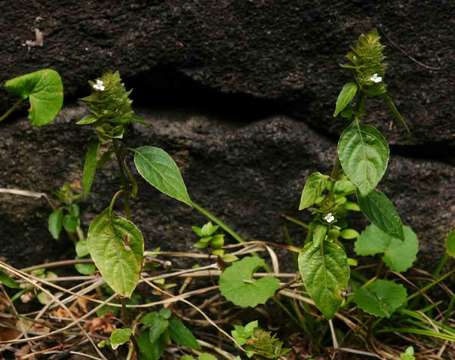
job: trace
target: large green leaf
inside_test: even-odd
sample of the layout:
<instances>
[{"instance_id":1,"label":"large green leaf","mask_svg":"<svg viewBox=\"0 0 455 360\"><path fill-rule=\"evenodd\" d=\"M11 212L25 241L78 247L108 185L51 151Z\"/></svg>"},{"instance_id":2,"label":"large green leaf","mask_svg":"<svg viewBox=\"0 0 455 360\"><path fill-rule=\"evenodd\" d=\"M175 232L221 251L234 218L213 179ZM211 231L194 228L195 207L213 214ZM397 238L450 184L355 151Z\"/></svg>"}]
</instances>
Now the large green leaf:
<instances>
[{"instance_id":1,"label":"large green leaf","mask_svg":"<svg viewBox=\"0 0 455 360\"><path fill-rule=\"evenodd\" d=\"M29 114L29 118L34 126L41 126L52 122L60 110L63 104L63 84L60 76L55 70L49 69L44 69L17 77L6 81L4 86L7 91L25 100L29 98L30 103Z\"/></svg>"},{"instance_id":2,"label":"large green leaf","mask_svg":"<svg viewBox=\"0 0 455 360\"><path fill-rule=\"evenodd\" d=\"M298 258L299 270L306 289L315 303L317 307L328 320L333 317L341 304L343 299L343 292L347 289L350 275L350 270L347 256L343 248L336 243L325 241L313 241L305 245Z\"/></svg>"},{"instance_id":3,"label":"large green leaf","mask_svg":"<svg viewBox=\"0 0 455 360\"><path fill-rule=\"evenodd\" d=\"M391 200L388 199L386 195L381 192L375 190L364 196L358 194L358 203L362 211L370 221L382 230L393 237L400 239L404 239L403 230L403 225L396 209Z\"/></svg>"},{"instance_id":4,"label":"large green leaf","mask_svg":"<svg viewBox=\"0 0 455 360\"><path fill-rule=\"evenodd\" d=\"M314 205L325 189L328 182L329 177L318 172L314 172L307 179L304 188L302 192L300 201L299 210L302 210L311 206Z\"/></svg>"},{"instance_id":5,"label":"large green leaf","mask_svg":"<svg viewBox=\"0 0 455 360\"><path fill-rule=\"evenodd\" d=\"M404 240L397 239L384 232L372 223L364 230L355 242L355 251L358 256L368 256L383 253L383 260L390 269L397 272L403 272L409 269L415 261L418 250L418 243L417 236L409 226L403 226Z\"/></svg>"},{"instance_id":6,"label":"large green leaf","mask_svg":"<svg viewBox=\"0 0 455 360\"><path fill-rule=\"evenodd\" d=\"M172 316L169 321L169 334L171 338L176 344L198 350L200 349L200 346L196 339L190 330L186 327L182 321Z\"/></svg>"},{"instance_id":7,"label":"large green leaf","mask_svg":"<svg viewBox=\"0 0 455 360\"><path fill-rule=\"evenodd\" d=\"M333 116L335 117L346 108L346 107L352 100L357 92L358 87L356 83L352 82L347 82L343 87L338 96L336 103L336 107Z\"/></svg>"},{"instance_id":8,"label":"large green leaf","mask_svg":"<svg viewBox=\"0 0 455 360\"><path fill-rule=\"evenodd\" d=\"M254 307L260 304L264 304L269 298L273 296L276 291L279 287L279 282L276 278L269 276L258 279L253 279L253 274L260 268L264 268L266 265L264 260L256 256L250 256L234 263L221 274L219 282L220 290L224 297L235 304L241 307Z\"/></svg>"},{"instance_id":9,"label":"large green leaf","mask_svg":"<svg viewBox=\"0 0 455 360\"><path fill-rule=\"evenodd\" d=\"M389 148L386 140L378 130L373 127L366 125L362 125L355 122L342 132L338 145L338 153L341 165L345 173L353 184L359 189L360 193L364 196L371 192L377 185L383 176L387 167L389 156Z\"/></svg>"},{"instance_id":10,"label":"large green leaf","mask_svg":"<svg viewBox=\"0 0 455 360\"><path fill-rule=\"evenodd\" d=\"M189 196L179 168L170 155L160 148L149 146L144 146L135 149L134 161L139 174L150 184L163 193L175 199L192 206L191 200Z\"/></svg>"},{"instance_id":11,"label":"large green leaf","mask_svg":"<svg viewBox=\"0 0 455 360\"><path fill-rule=\"evenodd\" d=\"M86 198L90 192L95 176L97 165L97 157L99 150L100 146L100 142L95 142L90 144L87 150L84 163L82 181L83 197Z\"/></svg>"},{"instance_id":12,"label":"large green leaf","mask_svg":"<svg viewBox=\"0 0 455 360\"><path fill-rule=\"evenodd\" d=\"M91 257L107 283L110 286L119 294L126 297L130 297L138 282L142 265L143 254L144 250L144 242L143 237L140 231L133 223L122 217L117 216L113 214L111 218L109 211L105 210L93 220L90 225L88 233L87 244Z\"/></svg>"},{"instance_id":13,"label":"large green leaf","mask_svg":"<svg viewBox=\"0 0 455 360\"><path fill-rule=\"evenodd\" d=\"M385 317L389 318L397 309L406 303L407 297L407 292L405 287L388 280L376 280L365 287L360 287L355 291L353 300L362 310L372 315L379 317Z\"/></svg>"}]
</instances>

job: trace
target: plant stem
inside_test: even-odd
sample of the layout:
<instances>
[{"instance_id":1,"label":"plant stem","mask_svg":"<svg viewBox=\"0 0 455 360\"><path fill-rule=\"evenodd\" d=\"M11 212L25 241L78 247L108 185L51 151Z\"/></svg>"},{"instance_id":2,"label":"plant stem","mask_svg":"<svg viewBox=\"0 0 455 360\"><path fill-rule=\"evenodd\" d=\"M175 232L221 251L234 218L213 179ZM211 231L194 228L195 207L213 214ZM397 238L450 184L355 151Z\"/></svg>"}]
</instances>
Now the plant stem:
<instances>
[{"instance_id":1,"label":"plant stem","mask_svg":"<svg viewBox=\"0 0 455 360\"><path fill-rule=\"evenodd\" d=\"M218 225L227 233L233 237L237 242L242 243L246 241L234 230L220 219L213 214L208 210L199 205L193 201L192 202L192 206L200 213L210 220L214 222Z\"/></svg>"},{"instance_id":2,"label":"plant stem","mask_svg":"<svg viewBox=\"0 0 455 360\"><path fill-rule=\"evenodd\" d=\"M7 117L21 106L23 102L23 99L19 99L16 103L12 104L14 105L8 109L0 118L0 122L1 122L7 118Z\"/></svg>"},{"instance_id":3,"label":"plant stem","mask_svg":"<svg viewBox=\"0 0 455 360\"><path fill-rule=\"evenodd\" d=\"M122 145L117 140L113 140L114 153L116 157L120 172L120 177L122 185L122 189L125 190L124 203L124 209L125 215L128 220L131 218L131 209L129 204L129 200L131 193L129 190L129 185L128 176L125 170L124 165L125 157L123 152Z\"/></svg>"}]
</instances>

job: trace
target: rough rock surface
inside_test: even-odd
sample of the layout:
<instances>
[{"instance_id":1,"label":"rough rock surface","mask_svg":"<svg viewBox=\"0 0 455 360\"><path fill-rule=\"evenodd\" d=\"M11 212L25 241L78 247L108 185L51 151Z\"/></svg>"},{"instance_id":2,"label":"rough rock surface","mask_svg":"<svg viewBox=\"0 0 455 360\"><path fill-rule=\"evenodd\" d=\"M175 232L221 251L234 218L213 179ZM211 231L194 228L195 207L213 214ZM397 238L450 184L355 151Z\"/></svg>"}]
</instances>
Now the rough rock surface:
<instances>
[{"instance_id":1,"label":"rough rock surface","mask_svg":"<svg viewBox=\"0 0 455 360\"><path fill-rule=\"evenodd\" d=\"M275 116L243 123L190 111L143 111L146 124L136 126L130 136L132 146L152 144L164 147L172 154L182 168L184 177L193 199L213 211L249 238L282 241L283 213L300 217L296 210L304 180L311 170L328 171L336 150L335 144L303 123L284 116ZM18 188L45 192L80 178L84 149L93 136L91 131L73 124L82 116L83 108L69 108L64 111L55 124L39 129L31 128L25 118L2 125L0 148L0 187ZM435 262L435 255L442 252L444 235L455 226L455 168L452 164L394 155L382 187L395 202L405 221L415 227L421 241L421 259ZM44 200L0 195L1 256L20 266L40 262L45 259L68 256L72 246L68 241L55 242L46 231L46 217L49 211ZM163 196L142 181L140 187L141 198L133 204L135 220L143 231L149 249L160 245L163 249L188 249L194 240L190 229L191 225L203 223L203 218L189 208ZM108 204L119 183L114 167L107 167L95 180L93 195L82 206L86 223ZM302 233L290 224L291 233L298 244L302 242Z\"/></svg>"},{"instance_id":2,"label":"rough rock surface","mask_svg":"<svg viewBox=\"0 0 455 360\"><path fill-rule=\"evenodd\" d=\"M331 133L339 131L339 123L331 121L334 99L348 76L337 68L348 46L360 33L376 26L384 35L390 69L387 80L401 110L413 128L413 139L408 139L395 130L389 132L390 116L375 106L371 119L390 135L392 141L399 144L428 144L442 147L440 153L453 150L455 131L453 124L453 111L455 79L455 60L453 46L453 34L455 3L449 0L440 1L424 0L399 1L291 0L142 0L120 1L17 0L0 2L0 81L41 67L53 67L62 73L68 97L73 97L85 90L88 79L98 76L105 69L119 69L125 77L142 79L160 66L184 74L198 83L225 93L240 93L276 100L287 113ZM34 28L39 28L44 37L43 46L22 46L28 40L34 40ZM5 108L5 100L0 100L0 108Z\"/></svg>"}]
</instances>

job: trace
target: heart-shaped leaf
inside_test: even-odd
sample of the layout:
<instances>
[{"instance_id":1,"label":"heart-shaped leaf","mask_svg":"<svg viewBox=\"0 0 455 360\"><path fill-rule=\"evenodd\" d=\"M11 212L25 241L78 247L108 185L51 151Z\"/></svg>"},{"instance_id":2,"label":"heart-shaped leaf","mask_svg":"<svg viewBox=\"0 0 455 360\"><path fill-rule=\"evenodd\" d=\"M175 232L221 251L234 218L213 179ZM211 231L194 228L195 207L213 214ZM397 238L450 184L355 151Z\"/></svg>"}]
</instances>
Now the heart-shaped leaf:
<instances>
[{"instance_id":1,"label":"heart-shaped leaf","mask_svg":"<svg viewBox=\"0 0 455 360\"><path fill-rule=\"evenodd\" d=\"M377 185L383 176L387 167L389 156L389 149L387 141L378 130L373 127L366 125L362 125L355 122L342 132L338 145L338 153L341 165L345 173L353 184L359 189L360 193L364 196L370 193Z\"/></svg>"},{"instance_id":2,"label":"heart-shaped leaf","mask_svg":"<svg viewBox=\"0 0 455 360\"><path fill-rule=\"evenodd\" d=\"M221 293L224 297L238 306L243 307L254 307L260 304L264 304L269 298L273 296L276 291L279 287L279 280L271 276L264 277L260 279L254 279L253 274L260 268L265 268L265 261L257 256L253 256L244 258L234 263L224 271L220 277L219 284Z\"/></svg>"},{"instance_id":3,"label":"heart-shaped leaf","mask_svg":"<svg viewBox=\"0 0 455 360\"><path fill-rule=\"evenodd\" d=\"M170 155L160 148L149 146L144 146L135 149L134 161L139 174L150 184L163 193L190 206L193 205L189 196L179 168Z\"/></svg>"},{"instance_id":4,"label":"heart-shaped leaf","mask_svg":"<svg viewBox=\"0 0 455 360\"><path fill-rule=\"evenodd\" d=\"M111 214L107 209L95 218L90 225L88 233L87 244L90 254L95 264L100 271L107 284L119 294L126 297L130 297L138 282L142 265L143 254L144 250L144 242L143 237L139 229L131 222L125 218Z\"/></svg>"},{"instance_id":5,"label":"heart-shaped leaf","mask_svg":"<svg viewBox=\"0 0 455 360\"><path fill-rule=\"evenodd\" d=\"M407 297L407 292L405 287L388 280L376 280L365 287L360 287L355 291L353 300L362 310L372 315L379 317L385 317L389 318L397 309L406 303Z\"/></svg>"},{"instance_id":6,"label":"heart-shaped leaf","mask_svg":"<svg viewBox=\"0 0 455 360\"><path fill-rule=\"evenodd\" d=\"M6 81L4 86L7 91L25 100L28 98L30 102L29 115L32 125L37 126L45 125L53 121L63 105L63 84L60 76L55 70L49 69L44 69L17 77Z\"/></svg>"}]
</instances>

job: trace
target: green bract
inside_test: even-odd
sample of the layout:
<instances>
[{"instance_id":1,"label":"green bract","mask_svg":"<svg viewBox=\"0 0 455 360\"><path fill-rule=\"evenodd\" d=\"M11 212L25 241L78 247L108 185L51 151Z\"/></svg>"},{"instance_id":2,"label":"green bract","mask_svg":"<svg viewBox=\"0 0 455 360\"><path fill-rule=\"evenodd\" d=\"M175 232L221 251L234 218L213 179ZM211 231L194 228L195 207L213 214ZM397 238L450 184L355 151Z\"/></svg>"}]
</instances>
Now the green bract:
<instances>
[{"instance_id":1,"label":"green bract","mask_svg":"<svg viewBox=\"0 0 455 360\"><path fill-rule=\"evenodd\" d=\"M4 86L7 91L19 97L24 100L28 98L30 103L29 114L29 118L33 126L42 126L52 122L60 110L63 104L63 84L60 76L55 70L49 69L44 69L14 78L5 82Z\"/></svg>"},{"instance_id":2,"label":"green bract","mask_svg":"<svg viewBox=\"0 0 455 360\"><path fill-rule=\"evenodd\" d=\"M406 303L407 297L407 293L405 287L388 280L376 280L372 283L371 283L365 287L362 287L356 290L354 296L354 302L364 311L372 315L380 317L389 317L400 307Z\"/></svg>"},{"instance_id":3,"label":"green bract","mask_svg":"<svg viewBox=\"0 0 455 360\"><path fill-rule=\"evenodd\" d=\"M191 200L189 196L184 182L179 169L177 165L170 155L166 152L163 149L151 146L144 146L135 149L134 160L137 169L140 175L151 185L161 192L190 206L191 206Z\"/></svg>"},{"instance_id":4,"label":"green bract","mask_svg":"<svg viewBox=\"0 0 455 360\"><path fill-rule=\"evenodd\" d=\"M273 296L276 291L279 287L279 282L276 278L269 276L258 279L253 279L253 274L260 268L264 268L266 264L264 260L256 256L244 258L234 263L224 271L220 277L219 284L221 292L226 299L241 307L254 307L260 304L264 304L269 298Z\"/></svg>"},{"instance_id":5,"label":"green bract","mask_svg":"<svg viewBox=\"0 0 455 360\"><path fill-rule=\"evenodd\" d=\"M141 232L133 223L122 217L110 214L109 210L105 210L93 220L89 227L87 243L91 256L106 282L110 286L119 294L126 297L130 297L138 282L142 265L142 260L144 248L144 241Z\"/></svg>"},{"instance_id":6,"label":"green bract","mask_svg":"<svg viewBox=\"0 0 455 360\"><path fill-rule=\"evenodd\" d=\"M416 255L418 251L418 242L417 237L410 227L403 225L404 240L402 240L395 238L384 232L373 224L371 224L363 231L355 243L355 251L357 255L365 256L383 253L383 260L390 269L397 272L403 272L409 269L416 259Z\"/></svg>"},{"instance_id":7,"label":"green bract","mask_svg":"<svg viewBox=\"0 0 455 360\"><path fill-rule=\"evenodd\" d=\"M387 167L389 156L389 148L387 142L380 132L373 127L366 125L359 124L354 121L342 134L338 144L338 153L341 166L351 182L357 187L363 196L368 195L377 185L383 176Z\"/></svg>"}]
</instances>

